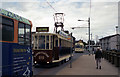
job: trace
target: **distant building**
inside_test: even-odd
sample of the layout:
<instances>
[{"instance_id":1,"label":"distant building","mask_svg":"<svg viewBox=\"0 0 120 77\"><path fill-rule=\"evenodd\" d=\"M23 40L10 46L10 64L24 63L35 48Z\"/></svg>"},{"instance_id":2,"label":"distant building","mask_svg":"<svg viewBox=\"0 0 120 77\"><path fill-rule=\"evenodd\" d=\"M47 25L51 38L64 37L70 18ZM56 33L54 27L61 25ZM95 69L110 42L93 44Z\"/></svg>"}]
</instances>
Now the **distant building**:
<instances>
[{"instance_id":1,"label":"distant building","mask_svg":"<svg viewBox=\"0 0 120 77\"><path fill-rule=\"evenodd\" d=\"M86 43L82 40L77 40L79 41L75 41L75 43L79 43L79 44L84 46L84 47L88 44Z\"/></svg>"},{"instance_id":2,"label":"distant building","mask_svg":"<svg viewBox=\"0 0 120 77\"><path fill-rule=\"evenodd\" d=\"M102 50L119 50L120 52L120 34L116 34L114 35L113 35L101 38L100 40L99 38L100 42L100 43Z\"/></svg>"},{"instance_id":3,"label":"distant building","mask_svg":"<svg viewBox=\"0 0 120 77\"><path fill-rule=\"evenodd\" d=\"M75 41L75 45L76 44L80 43L78 44L85 46L83 40L78 40L80 41Z\"/></svg>"},{"instance_id":4,"label":"distant building","mask_svg":"<svg viewBox=\"0 0 120 77\"><path fill-rule=\"evenodd\" d=\"M120 25L119 23L118 30L118 34L120 34Z\"/></svg>"}]
</instances>

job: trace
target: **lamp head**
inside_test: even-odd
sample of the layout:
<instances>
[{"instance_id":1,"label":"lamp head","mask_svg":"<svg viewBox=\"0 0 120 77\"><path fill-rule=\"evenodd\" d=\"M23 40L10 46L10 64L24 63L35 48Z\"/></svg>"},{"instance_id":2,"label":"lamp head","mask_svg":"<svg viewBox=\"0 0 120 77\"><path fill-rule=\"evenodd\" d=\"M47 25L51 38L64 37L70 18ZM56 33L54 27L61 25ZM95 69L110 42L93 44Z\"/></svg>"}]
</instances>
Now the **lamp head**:
<instances>
[{"instance_id":1,"label":"lamp head","mask_svg":"<svg viewBox=\"0 0 120 77\"><path fill-rule=\"evenodd\" d=\"M73 27L72 29L74 29Z\"/></svg>"}]
</instances>

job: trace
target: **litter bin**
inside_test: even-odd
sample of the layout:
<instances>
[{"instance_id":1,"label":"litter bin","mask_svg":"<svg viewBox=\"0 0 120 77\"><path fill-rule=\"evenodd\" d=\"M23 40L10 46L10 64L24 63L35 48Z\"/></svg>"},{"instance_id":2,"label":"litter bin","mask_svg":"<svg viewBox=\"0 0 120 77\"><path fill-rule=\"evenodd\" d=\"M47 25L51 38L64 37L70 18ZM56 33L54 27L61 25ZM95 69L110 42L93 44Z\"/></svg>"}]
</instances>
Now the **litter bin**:
<instances>
[{"instance_id":1,"label":"litter bin","mask_svg":"<svg viewBox=\"0 0 120 77\"><path fill-rule=\"evenodd\" d=\"M115 56L114 61L116 67L120 67L120 53L117 52Z\"/></svg>"},{"instance_id":2,"label":"litter bin","mask_svg":"<svg viewBox=\"0 0 120 77\"><path fill-rule=\"evenodd\" d=\"M106 57L107 60L109 60L109 52L107 52Z\"/></svg>"},{"instance_id":3,"label":"litter bin","mask_svg":"<svg viewBox=\"0 0 120 77\"><path fill-rule=\"evenodd\" d=\"M116 52L112 52L112 54L111 63L114 64L114 60Z\"/></svg>"},{"instance_id":4,"label":"litter bin","mask_svg":"<svg viewBox=\"0 0 120 77\"><path fill-rule=\"evenodd\" d=\"M120 67L120 53L118 56L118 67Z\"/></svg>"},{"instance_id":5,"label":"litter bin","mask_svg":"<svg viewBox=\"0 0 120 77\"><path fill-rule=\"evenodd\" d=\"M107 51L104 51L104 58L107 59Z\"/></svg>"},{"instance_id":6,"label":"litter bin","mask_svg":"<svg viewBox=\"0 0 120 77\"><path fill-rule=\"evenodd\" d=\"M109 60L108 58L109 62L111 62L112 55L110 51L109 53Z\"/></svg>"}]
</instances>

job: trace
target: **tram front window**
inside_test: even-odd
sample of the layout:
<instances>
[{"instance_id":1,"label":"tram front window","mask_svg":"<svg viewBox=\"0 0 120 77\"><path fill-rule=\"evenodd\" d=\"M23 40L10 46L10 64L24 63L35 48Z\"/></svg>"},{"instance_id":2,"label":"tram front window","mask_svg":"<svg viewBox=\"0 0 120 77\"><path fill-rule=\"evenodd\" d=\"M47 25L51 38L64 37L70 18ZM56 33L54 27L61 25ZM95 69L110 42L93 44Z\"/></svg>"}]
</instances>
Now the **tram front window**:
<instances>
[{"instance_id":1,"label":"tram front window","mask_svg":"<svg viewBox=\"0 0 120 77\"><path fill-rule=\"evenodd\" d=\"M40 37L39 35L39 49L45 49L45 36L41 35Z\"/></svg>"},{"instance_id":2,"label":"tram front window","mask_svg":"<svg viewBox=\"0 0 120 77\"><path fill-rule=\"evenodd\" d=\"M80 46L78 45L76 45L76 48L80 48Z\"/></svg>"}]
</instances>

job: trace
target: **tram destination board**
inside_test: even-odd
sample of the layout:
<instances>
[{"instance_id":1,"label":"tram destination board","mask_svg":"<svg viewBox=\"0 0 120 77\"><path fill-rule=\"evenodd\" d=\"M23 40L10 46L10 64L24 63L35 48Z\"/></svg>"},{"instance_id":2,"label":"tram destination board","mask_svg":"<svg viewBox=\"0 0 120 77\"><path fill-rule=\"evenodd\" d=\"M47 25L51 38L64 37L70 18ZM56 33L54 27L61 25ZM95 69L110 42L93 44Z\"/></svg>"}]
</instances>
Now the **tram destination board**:
<instances>
[{"instance_id":1,"label":"tram destination board","mask_svg":"<svg viewBox=\"0 0 120 77\"><path fill-rule=\"evenodd\" d=\"M49 32L49 27L36 27L36 32Z\"/></svg>"}]
</instances>

